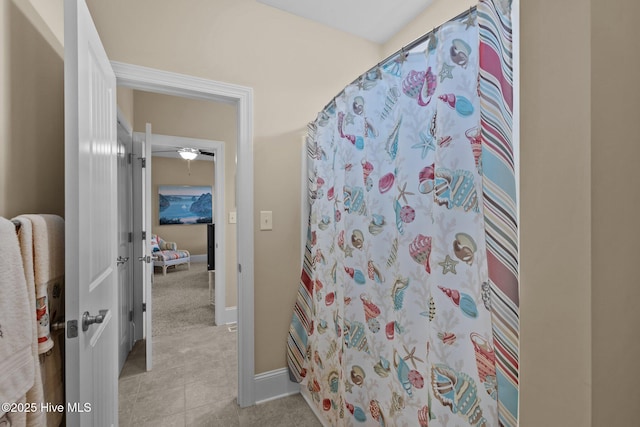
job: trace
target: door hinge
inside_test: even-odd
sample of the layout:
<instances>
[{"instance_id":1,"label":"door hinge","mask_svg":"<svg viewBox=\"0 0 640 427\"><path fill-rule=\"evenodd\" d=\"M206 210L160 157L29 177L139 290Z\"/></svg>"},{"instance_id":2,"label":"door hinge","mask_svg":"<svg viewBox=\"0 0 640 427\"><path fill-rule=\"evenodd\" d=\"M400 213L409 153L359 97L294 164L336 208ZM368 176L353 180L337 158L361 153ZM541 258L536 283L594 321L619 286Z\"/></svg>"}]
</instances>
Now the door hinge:
<instances>
[{"instance_id":1,"label":"door hinge","mask_svg":"<svg viewBox=\"0 0 640 427\"><path fill-rule=\"evenodd\" d=\"M132 163L133 153L128 153L127 159L129 160L127 160L129 165L130 164Z\"/></svg>"},{"instance_id":2,"label":"door hinge","mask_svg":"<svg viewBox=\"0 0 640 427\"><path fill-rule=\"evenodd\" d=\"M142 231L142 240L146 240L147 239L147 235L146 231Z\"/></svg>"},{"instance_id":3,"label":"door hinge","mask_svg":"<svg viewBox=\"0 0 640 427\"><path fill-rule=\"evenodd\" d=\"M146 303L142 303L142 311L145 312L146 312Z\"/></svg>"},{"instance_id":4,"label":"door hinge","mask_svg":"<svg viewBox=\"0 0 640 427\"><path fill-rule=\"evenodd\" d=\"M67 321L67 337L70 338L74 338L78 336L78 329L77 320L71 320Z\"/></svg>"},{"instance_id":5,"label":"door hinge","mask_svg":"<svg viewBox=\"0 0 640 427\"><path fill-rule=\"evenodd\" d=\"M132 322L133 320L133 313L132 309L129 313L129 322Z\"/></svg>"},{"instance_id":6,"label":"door hinge","mask_svg":"<svg viewBox=\"0 0 640 427\"><path fill-rule=\"evenodd\" d=\"M238 264L238 272L241 273L241 264Z\"/></svg>"},{"instance_id":7,"label":"door hinge","mask_svg":"<svg viewBox=\"0 0 640 427\"><path fill-rule=\"evenodd\" d=\"M146 168L146 158L140 158L141 160L141 166L142 168Z\"/></svg>"},{"instance_id":8,"label":"door hinge","mask_svg":"<svg viewBox=\"0 0 640 427\"><path fill-rule=\"evenodd\" d=\"M133 238L133 234L134 233L130 232L128 234L128 242L131 243Z\"/></svg>"}]
</instances>

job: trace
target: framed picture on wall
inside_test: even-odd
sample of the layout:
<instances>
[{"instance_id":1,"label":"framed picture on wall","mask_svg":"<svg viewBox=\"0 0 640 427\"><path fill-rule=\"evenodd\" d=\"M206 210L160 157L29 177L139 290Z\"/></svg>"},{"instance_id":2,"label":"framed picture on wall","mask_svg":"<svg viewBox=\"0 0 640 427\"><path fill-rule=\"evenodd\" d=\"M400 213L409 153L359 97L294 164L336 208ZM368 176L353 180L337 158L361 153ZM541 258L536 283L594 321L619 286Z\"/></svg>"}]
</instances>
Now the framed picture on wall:
<instances>
[{"instance_id":1,"label":"framed picture on wall","mask_svg":"<svg viewBox=\"0 0 640 427\"><path fill-rule=\"evenodd\" d=\"M159 225L193 224L212 223L212 186L186 186L158 185L159 203Z\"/></svg>"}]
</instances>

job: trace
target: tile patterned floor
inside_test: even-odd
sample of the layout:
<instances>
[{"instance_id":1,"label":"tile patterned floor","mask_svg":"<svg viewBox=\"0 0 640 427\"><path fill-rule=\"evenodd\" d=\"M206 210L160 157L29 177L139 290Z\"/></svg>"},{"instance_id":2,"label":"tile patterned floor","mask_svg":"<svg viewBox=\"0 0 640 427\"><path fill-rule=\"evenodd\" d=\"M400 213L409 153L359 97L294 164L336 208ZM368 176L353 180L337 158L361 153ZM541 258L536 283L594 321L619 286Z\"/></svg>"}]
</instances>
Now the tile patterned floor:
<instances>
[{"instance_id":1,"label":"tile patterned floor","mask_svg":"<svg viewBox=\"0 0 640 427\"><path fill-rule=\"evenodd\" d=\"M251 427L255 426L274 427L321 427L320 423L302 397L298 395L279 399L244 409L238 407L236 402L237 380L236 332L230 332L228 327L198 327L181 334L155 337L153 350L154 364L152 372L145 372L144 342L138 342L128 357L119 380L119 423L121 427L138 426L198 426Z\"/></svg>"}]
</instances>

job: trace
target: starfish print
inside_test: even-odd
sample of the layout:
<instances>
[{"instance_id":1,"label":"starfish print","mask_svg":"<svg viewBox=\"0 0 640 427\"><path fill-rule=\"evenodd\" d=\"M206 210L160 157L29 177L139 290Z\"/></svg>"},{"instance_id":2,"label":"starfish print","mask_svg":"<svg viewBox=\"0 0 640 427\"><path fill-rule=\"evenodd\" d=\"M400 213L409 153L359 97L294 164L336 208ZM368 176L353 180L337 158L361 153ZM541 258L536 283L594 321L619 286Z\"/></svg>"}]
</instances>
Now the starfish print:
<instances>
[{"instance_id":1,"label":"starfish print","mask_svg":"<svg viewBox=\"0 0 640 427\"><path fill-rule=\"evenodd\" d=\"M416 347L414 346L410 352L404 344L403 346L404 349L407 354L408 355L403 358L405 361L410 361L415 369L417 369L416 363L415 362L416 360L420 362L424 363L424 361L416 356L415 355Z\"/></svg>"},{"instance_id":2,"label":"starfish print","mask_svg":"<svg viewBox=\"0 0 640 427\"><path fill-rule=\"evenodd\" d=\"M443 267L443 275L447 273L448 272L452 272L453 274L457 274L455 268L455 267L458 263L458 261L456 261L452 260L450 256L446 254L446 257L444 261L439 263L438 264Z\"/></svg>"},{"instance_id":3,"label":"starfish print","mask_svg":"<svg viewBox=\"0 0 640 427\"><path fill-rule=\"evenodd\" d=\"M406 191L406 189L407 183L405 182L401 189L399 185L397 188L400 193L397 199L398 200L402 199L406 205L408 202L406 196L409 195L414 195L414 193Z\"/></svg>"},{"instance_id":4,"label":"starfish print","mask_svg":"<svg viewBox=\"0 0 640 427\"><path fill-rule=\"evenodd\" d=\"M421 158L423 159L428 155L429 150L433 150L435 153L435 146L433 142L433 137L427 135L420 131L419 135L421 142L410 147L415 148L422 149Z\"/></svg>"},{"instance_id":5,"label":"starfish print","mask_svg":"<svg viewBox=\"0 0 640 427\"><path fill-rule=\"evenodd\" d=\"M353 249L351 246L347 245L346 245L344 249L345 255L345 257L352 257Z\"/></svg>"},{"instance_id":6,"label":"starfish print","mask_svg":"<svg viewBox=\"0 0 640 427\"><path fill-rule=\"evenodd\" d=\"M348 380L346 380L345 383L345 390L350 393L352 392L353 384Z\"/></svg>"},{"instance_id":7,"label":"starfish print","mask_svg":"<svg viewBox=\"0 0 640 427\"><path fill-rule=\"evenodd\" d=\"M345 119L345 123L346 125L355 123L354 122L354 115L350 112L346 115Z\"/></svg>"},{"instance_id":8,"label":"starfish print","mask_svg":"<svg viewBox=\"0 0 640 427\"><path fill-rule=\"evenodd\" d=\"M454 67L444 62L441 70L439 74L440 78L440 83L441 83L446 79L448 78L453 80L452 71Z\"/></svg>"},{"instance_id":9,"label":"starfish print","mask_svg":"<svg viewBox=\"0 0 640 427\"><path fill-rule=\"evenodd\" d=\"M466 26L465 29L465 30L471 27L475 26L475 21L476 17L473 13L469 13L467 17L467 20L464 22Z\"/></svg>"}]
</instances>

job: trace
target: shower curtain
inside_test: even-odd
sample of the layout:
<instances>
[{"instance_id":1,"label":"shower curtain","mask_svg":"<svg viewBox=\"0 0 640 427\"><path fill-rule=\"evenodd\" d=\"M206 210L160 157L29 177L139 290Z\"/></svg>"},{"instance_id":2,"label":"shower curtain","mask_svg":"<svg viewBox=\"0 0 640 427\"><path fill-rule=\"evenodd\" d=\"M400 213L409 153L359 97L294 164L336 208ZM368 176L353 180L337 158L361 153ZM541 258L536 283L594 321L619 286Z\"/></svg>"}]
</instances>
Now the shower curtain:
<instances>
[{"instance_id":1,"label":"shower curtain","mask_svg":"<svg viewBox=\"0 0 640 427\"><path fill-rule=\"evenodd\" d=\"M362 76L332 101L309 127L308 139L310 220L302 276L289 335L287 358L291 379L302 383L302 393L330 426L359 425L384 426L517 425L517 240L515 236L515 216L515 194L510 193L514 181L510 131L510 74L505 72L512 64L503 64L511 40L504 41L510 14L508 3L488 1L459 20L451 21L433 32L421 51L404 52Z\"/></svg>"}]
</instances>

